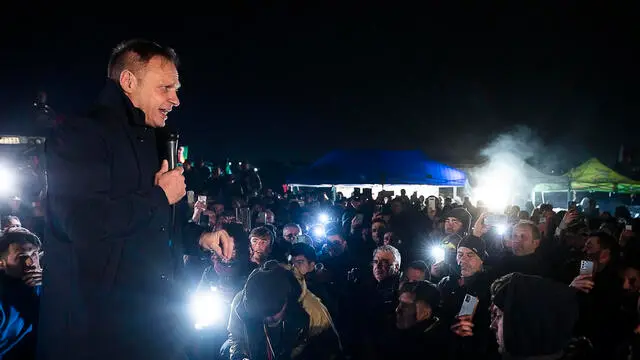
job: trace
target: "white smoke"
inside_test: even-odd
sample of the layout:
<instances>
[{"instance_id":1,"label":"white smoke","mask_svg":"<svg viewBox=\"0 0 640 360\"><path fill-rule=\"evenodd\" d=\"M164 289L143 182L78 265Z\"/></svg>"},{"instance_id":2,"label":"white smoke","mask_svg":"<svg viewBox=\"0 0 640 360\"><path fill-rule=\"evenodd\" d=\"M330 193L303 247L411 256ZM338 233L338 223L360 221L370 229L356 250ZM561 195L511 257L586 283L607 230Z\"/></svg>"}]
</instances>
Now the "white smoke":
<instances>
[{"instance_id":1,"label":"white smoke","mask_svg":"<svg viewBox=\"0 0 640 360\"><path fill-rule=\"evenodd\" d=\"M531 191L535 183L535 170L525 162L533 158L542 158L545 151L543 143L529 127L518 126L513 131L500 135L480 152L487 160L484 164L470 170L472 186L471 197L474 201L482 201L490 211L501 212L505 210L506 206L514 204L523 205L529 199Z\"/></svg>"}]
</instances>

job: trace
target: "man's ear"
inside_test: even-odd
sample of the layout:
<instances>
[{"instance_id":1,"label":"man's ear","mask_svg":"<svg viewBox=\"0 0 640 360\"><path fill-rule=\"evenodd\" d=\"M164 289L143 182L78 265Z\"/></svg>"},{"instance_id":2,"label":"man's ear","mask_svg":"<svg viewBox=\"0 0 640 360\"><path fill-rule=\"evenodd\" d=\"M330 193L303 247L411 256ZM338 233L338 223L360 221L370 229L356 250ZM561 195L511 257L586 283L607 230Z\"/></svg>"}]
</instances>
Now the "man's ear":
<instances>
[{"instance_id":1,"label":"man's ear","mask_svg":"<svg viewBox=\"0 0 640 360\"><path fill-rule=\"evenodd\" d=\"M430 317L432 313L432 309L430 305L423 301L418 301L416 304L416 317L418 321L422 321L427 319L430 318Z\"/></svg>"},{"instance_id":2,"label":"man's ear","mask_svg":"<svg viewBox=\"0 0 640 360\"><path fill-rule=\"evenodd\" d=\"M137 82L138 81L135 75L129 70L123 70L120 75L119 80L119 84L125 93L132 93L138 85Z\"/></svg>"}]
</instances>

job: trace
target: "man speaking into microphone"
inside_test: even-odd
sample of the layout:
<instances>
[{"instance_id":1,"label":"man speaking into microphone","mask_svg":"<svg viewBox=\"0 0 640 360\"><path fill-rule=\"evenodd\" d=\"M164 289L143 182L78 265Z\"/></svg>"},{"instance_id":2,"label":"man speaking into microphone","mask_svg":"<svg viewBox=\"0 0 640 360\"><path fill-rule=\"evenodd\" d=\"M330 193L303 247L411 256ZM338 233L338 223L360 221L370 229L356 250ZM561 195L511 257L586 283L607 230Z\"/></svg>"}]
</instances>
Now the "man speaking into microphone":
<instances>
[{"instance_id":1,"label":"man speaking into microphone","mask_svg":"<svg viewBox=\"0 0 640 360\"><path fill-rule=\"evenodd\" d=\"M171 207L184 197L186 189L181 166L170 171L167 159L160 160L156 143L156 129L164 127L169 113L180 104L178 97L179 81L177 56L173 50L145 40L132 40L115 47L109 62L107 83L96 104L86 117L67 120L55 130L46 143L48 173L47 230L45 238L46 258L39 335L39 358L48 359L183 359L180 304L175 298L177 287L174 280L175 257L171 255L176 242L170 238Z\"/></svg>"}]
</instances>

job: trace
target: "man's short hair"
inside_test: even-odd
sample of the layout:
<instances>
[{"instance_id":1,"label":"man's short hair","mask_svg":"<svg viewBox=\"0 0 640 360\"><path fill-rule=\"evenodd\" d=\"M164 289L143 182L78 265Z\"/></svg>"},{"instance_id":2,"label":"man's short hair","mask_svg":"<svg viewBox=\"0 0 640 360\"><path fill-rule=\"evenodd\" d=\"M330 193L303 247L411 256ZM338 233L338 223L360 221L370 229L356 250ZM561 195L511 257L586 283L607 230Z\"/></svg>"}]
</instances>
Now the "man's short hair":
<instances>
[{"instance_id":1,"label":"man's short hair","mask_svg":"<svg viewBox=\"0 0 640 360\"><path fill-rule=\"evenodd\" d=\"M589 233L589 237L598 237L600 247L603 251L605 249L610 250L610 256L614 259L618 259L620 251L619 244L613 236L606 232L600 231L596 232Z\"/></svg>"},{"instance_id":2,"label":"man's short hair","mask_svg":"<svg viewBox=\"0 0 640 360\"><path fill-rule=\"evenodd\" d=\"M297 243L292 245L291 249L290 254L292 258L298 256L302 255L310 262L317 262L317 256L315 250L310 245L303 243Z\"/></svg>"},{"instance_id":3,"label":"man's short hair","mask_svg":"<svg viewBox=\"0 0 640 360\"><path fill-rule=\"evenodd\" d=\"M108 65L108 78L118 81L123 70L130 70L136 74L144 68L152 58L158 56L172 63L177 67L179 64L179 60L175 51L171 48L162 46L154 42L142 39L133 39L121 43L115 47L110 57Z\"/></svg>"},{"instance_id":4,"label":"man's short hair","mask_svg":"<svg viewBox=\"0 0 640 360\"><path fill-rule=\"evenodd\" d=\"M302 230L300 226L298 224L292 223L288 223L290 224L286 224L283 228L283 230L287 228L294 228L298 229L299 233L302 234Z\"/></svg>"},{"instance_id":5,"label":"man's short hair","mask_svg":"<svg viewBox=\"0 0 640 360\"><path fill-rule=\"evenodd\" d=\"M28 243L40 248L43 246L38 236L26 229L21 227L14 227L6 230L0 236L0 255L4 255L8 250L11 244L23 244Z\"/></svg>"},{"instance_id":6,"label":"man's short hair","mask_svg":"<svg viewBox=\"0 0 640 360\"><path fill-rule=\"evenodd\" d=\"M3 223L6 224L14 220L21 222L19 218L19 217L13 215L9 215L5 217L4 216Z\"/></svg>"},{"instance_id":7,"label":"man's short hair","mask_svg":"<svg viewBox=\"0 0 640 360\"><path fill-rule=\"evenodd\" d=\"M415 301L422 301L429 305L432 309L437 310L440 304L440 292L437 287L437 286L430 282L425 280L421 281L408 283L404 283L400 289L399 293L409 293L415 295Z\"/></svg>"},{"instance_id":8,"label":"man's short hair","mask_svg":"<svg viewBox=\"0 0 640 360\"><path fill-rule=\"evenodd\" d=\"M529 228L531 231L533 240L541 240L541 233L538 227L534 222L527 220L520 220L514 227L514 228L518 227L522 227Z\"/></svg>"},{"instance_id":9,"label":"man's short hair","mask_svg":"<svg viewBox=\"0 0 640 360\"><path fill-rule=\"evenodd\" d=\"M249 235L249 239L253 238L254 237L261 239L267 240L271 243L273 243L273 235L272 231L268 228L264 226L254 228Z\"/></svg>"},{"instance_id":10,"label":"man's short hair","mask_svg":"<svg viewBox=\"0 0 640 360\"><path fill-rule=\"evenodd\" d=\"M333 236L340 236L344 241L344 237L340 228L341 227L334 225L336 224L332 224L326 227L326 237Z\"/></svg>"},{"instance_id":11,"label":"man's short hair","mask_svg":"<svg viewBox=\"0 0 640 360\"><path fill-rule=\"evenodd\" d=\"M397 248L394 247L390 245L383 245L376 248L373 253L373 258L379 252L387 252L391 253L394 257L394 265L396 264L401 267L401 257L400 253Z\"/></svg>"},{"instance_id":12,"label":"man's short hair","mask_svg":"<svg viewBox=\"0 0 640 360\"><path fill-rule=\"evenodd\" d=\"M428 267L426 263L424 261L420 260L415 260L408 265L408 269L415 269L426 273L428 269Z\"/></svg>"}]
</instances>

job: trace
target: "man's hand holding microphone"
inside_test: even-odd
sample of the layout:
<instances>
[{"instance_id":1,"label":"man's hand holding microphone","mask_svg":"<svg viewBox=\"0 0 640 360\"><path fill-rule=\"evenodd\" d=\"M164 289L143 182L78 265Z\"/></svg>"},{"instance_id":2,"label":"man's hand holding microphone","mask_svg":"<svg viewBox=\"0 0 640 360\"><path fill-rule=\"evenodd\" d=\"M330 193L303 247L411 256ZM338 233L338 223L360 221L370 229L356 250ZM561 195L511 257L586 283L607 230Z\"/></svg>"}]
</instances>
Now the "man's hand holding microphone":
<instances>
[{"instance_id":1,"label":"man's hand holding microphone","mask_svg":"<svg viewBox=\"0 0 640 360\"><path fill-rule=\"evenodd\" d=\"M164 192L168 200L170 205L173 205L180 201L186 194L186 186L185 179L183 175L183 168L179 166L169 171L169 165L167 160L163 160L160 170L155 174L155 185L159 186Z\"/></svg>"}]
</instances>

